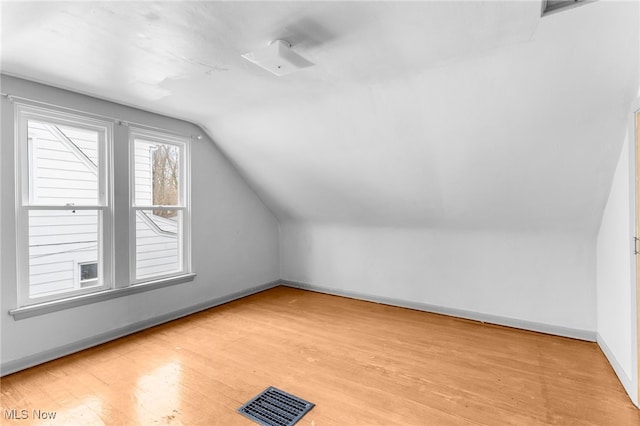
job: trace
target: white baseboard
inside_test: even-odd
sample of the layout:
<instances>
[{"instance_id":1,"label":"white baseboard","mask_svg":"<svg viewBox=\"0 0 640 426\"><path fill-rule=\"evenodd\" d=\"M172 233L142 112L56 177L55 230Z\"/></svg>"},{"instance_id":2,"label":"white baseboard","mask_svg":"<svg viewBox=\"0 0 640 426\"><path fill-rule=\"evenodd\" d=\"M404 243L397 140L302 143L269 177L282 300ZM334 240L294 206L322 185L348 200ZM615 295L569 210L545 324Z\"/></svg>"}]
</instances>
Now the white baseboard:
<instances>
[{"instance_id":1,"label":"white baseboard","mask_svg":"<svg viewBox=\"0 0 640 426\"><path fill-rule=\"evenodd\" d=\"M270 282L204 302L190 307L175 311L146 320L134 323L124 327L106 332L64 345L15 360L4 362L0 365L0 377L83 350L141 331L145 329L171 321L254 294L280 285L280 280Z\"/></svg>"},{"instance_id":2,"label":"white baseboard","mask_svg":"<svg viewBox=\"0 0 640 426\"><path fill-rule=\"evenodd\" d=\"M320 286L288 280L281 280L281 283L286 286L328 294L341 296L395 306L467 319L531 331L571 338L593 342L596 342L596 331L577 329L505 317L447 307L380 296L371 295L367 294Z\"/></svg>"},{"instance_id":3,"label":"white baseboard","mask_svg":"<svg viewBox=\"0 0 640 426\"><path fill-rule=\"evenodd\" d=\"M630 398L635 405L640 407L638 403L638 388L634 384L632 379L627 375L615 356L613 352L607 344L603 337L597 332L597 342L602 351L612 367L615 373L625 389Z\"/></svg>"}]
</instances>

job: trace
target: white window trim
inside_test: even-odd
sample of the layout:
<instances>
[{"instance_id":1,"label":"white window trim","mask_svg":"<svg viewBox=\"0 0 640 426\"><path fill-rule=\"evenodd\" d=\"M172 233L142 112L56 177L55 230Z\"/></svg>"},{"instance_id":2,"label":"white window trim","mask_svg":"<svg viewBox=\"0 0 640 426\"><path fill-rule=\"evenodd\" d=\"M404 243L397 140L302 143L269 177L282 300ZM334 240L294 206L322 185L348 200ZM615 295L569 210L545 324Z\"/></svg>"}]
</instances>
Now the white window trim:
<instances>
[{"instance_id":1,"label":"white window trim","mask_svg":"<svg viewBox=\"0 0 640 426\"><path fill-rule=\"evenodd\" d=\"M15 174L17 277L17 307L8 312L15 320L19 320L85 305L193 281L197 275L192 272L191 255L191 231L190 176L191 171L190 148L191 138L180 133L164 129L157 129L140 124L135 126L121 120L59 106L26 99L18 101L14 97L14 164L17 169ZM29 193L28 163L27 146L22 142L28 136L28 129L20 125L25 114L40 119L47 117L60 124L77 125L79 117L81 122L97 124L106 128L104 136L104 153L101 157L105 163L102 169L106 175L98 191L105 191L102 206L73 206L72 209L104 211L102 228L103 248L101 255L103 262L103 286L89 288L54 296L31 303L25 302L21 294L22 289L28 290L28 209L36 210L45 209L70 209L68 205L54 207L33 205L26 208L23 204L24 195ZM150 278L136 282L116 282L115 266L114 187L114 127L116 123L122 126L135 128L135 132L146 136L150 134L160 137L163 141L176 139L184 144L182 157L183 189L183 240L182 272ZM130 179L127 191L133 196ZM129 154L129 169L132 162ZM129 211L133 204L130 198ZM135 266L135 261L128 264Z\"/></svg>"},{"instance_id":2,"label":"white window trim","mask_svg":"<svg viewBox=\"0 0 640 426\"><path fill-rule=\"evenodd\" d=\"M132 285L138 285L191 273L191 222L190 213L191 209L190 200L190 149L189 138L150 130L130 125L129 140L129 156L130 160L129 177L129 250L130 265L129 276ZM179 257L180 269L169 273L136 279L137 256L136 251L136 215L137 211L154 209L176 210L181 212L181 228L178 233ZM179 198L177 206L150 205L137 205L135 198L135 139L142 139L146 141L176 146L179 148L179 186L178 190Z\"/></svg>"},{"instance_id":3,"label":"white window trim","mask_svg":"<svg viewBox=\"0 0 640 426\"><path fill-rule=\"evenodd\" d=\"M150 281L142 285L134 285L122 288L117 288L85 294L23 307L10 310L9 314L13 316L14 320L20 320L36 316L98 302L135 294L155 289L193 281L196 277L196 273L191 273L167 278Z\"/></svg>"},{"instance_id":4,"label":"white window trim","mask_svg":"<svg viewBox=\"0 0 640 426\"><path fill-rule=\"evenodd\" d=\"M113 281L113 243L113 207L111 186L112 174L112 151L113 123L107 120L98 119L92 116L75 112L69 113L53 107L44 108L16 101L14 110L15 118L15 163L18 170L16 174L16 226L17 280L18 307L24 307L110 289ZM76 289L59 293L33 297L29 296L29 211L42 210L75 210L95 210L99 216L98 235L98 257L100 284L92 287ZM29 155L28 120L36 120L49 123L84 128L97 131L99 135L98 148L99 152L98 203L94 205L76 205L72 206L35 204L30 202Z\"/></svg>"}]
</instances>

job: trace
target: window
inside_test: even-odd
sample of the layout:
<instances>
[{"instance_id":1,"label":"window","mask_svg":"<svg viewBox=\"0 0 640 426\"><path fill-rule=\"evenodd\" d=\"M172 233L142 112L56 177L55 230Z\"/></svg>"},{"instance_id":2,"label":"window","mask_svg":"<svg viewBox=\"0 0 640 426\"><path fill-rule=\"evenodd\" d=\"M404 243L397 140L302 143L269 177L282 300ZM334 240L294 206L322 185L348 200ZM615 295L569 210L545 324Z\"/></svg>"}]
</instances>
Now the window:
<instances>
[{"instance_id":1,"label":"window","mask_svg":"<svg viewBox=\"0 0 640 426\"><path fill-rule=\"evenodd\" d=\"M133 128L130 137L131 155L134 159L130 194L132 195L130 224L132 228L131 233L131 253L134 259L131 265L131 278L133 282L184 272L186 268L185 260L187 251L188 233L188 198L186 173L187 143L185 139L165 134Z\"/></svg>"},{"instance_id":2,"label":"window","mask_svg":"<svg viewBox=\"0 0 640 426\"><path fill-rule=\"evenodd\" d=\"M111 286L110 266L111 216L108 157L111 141L112 123L84 116L59 112L26 105L17 105L18 118L17 138L19 159L18 171L19 199L18 207L19 295L20 306L57 299L104 289ZM76 270L76 265L90 262L95 265L92 279L83 280Z\"/></svg>"},{"instance_id":3,"label":"window","mask_svg":"<svg viewBox=\"0 0 640 426\"><path fill-rule=\"evenodd\" d=\"M18 309L79 299L94 293L107 294L123 294L122 289L149 288L192 279L190 267L189 230L189 139L164 132L127 126L129 138L129 156L113 155L115 145L126 151L127 141L114 141L113 120L23 103L16 103L16 152L18 271ZM129 194L129 220L127 225L126 210L115 210L114 193ZM113 178L113 168L130 171L128 180ZM123 211L119 220L114 220L114 211ZM130 243L116 246L115 241L127 241L128 234ZM113 164L114 158L119 158L122 164ZM126 251L127 257L114 255Z\"/></svg>"},{"instance_id":4,"label":"window","mask_svg":"<svg viewBox=\"0 0 640 426\"><path fill-rule=\"evenodd\" d=\"M93 283L97 282L98 274L98 266L97 262L91 262L87 263L80 263L79 265L80 283L81 287L86 287L93 284Z\"/></svg>"}]
</instances>

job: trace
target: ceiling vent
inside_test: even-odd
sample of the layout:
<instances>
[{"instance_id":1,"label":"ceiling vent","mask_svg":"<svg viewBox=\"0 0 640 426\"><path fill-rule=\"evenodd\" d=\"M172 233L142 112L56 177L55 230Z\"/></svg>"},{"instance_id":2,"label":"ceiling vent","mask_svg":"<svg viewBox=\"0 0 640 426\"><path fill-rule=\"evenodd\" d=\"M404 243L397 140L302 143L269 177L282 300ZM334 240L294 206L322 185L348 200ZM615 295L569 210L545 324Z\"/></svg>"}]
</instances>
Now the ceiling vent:
<instances>
[{"instance_id":1,"label":"ceiling vent","mask_svg":"<svg viewBox=\"0 0 640 426\"><path fill-rule=\"evenodd\" d=\"M275 40L269 44L266 48L244 54L242 57L255 64L265 69L278 76L282 76L299 70L305 68L313 66L314 64L298 54L291 49L291 44L283 40Z\"/></svg>"},{"instance_id":2,"label":"ceiling vent","mask_svg":"<svg viewBox=\"0 0 640 426\"><path fill-rule=\"evenodd\" d=\"M544 16L562 11L571 8L593 2L594 0L542 0L542 16Z\"/></svg>"}]
</instances>

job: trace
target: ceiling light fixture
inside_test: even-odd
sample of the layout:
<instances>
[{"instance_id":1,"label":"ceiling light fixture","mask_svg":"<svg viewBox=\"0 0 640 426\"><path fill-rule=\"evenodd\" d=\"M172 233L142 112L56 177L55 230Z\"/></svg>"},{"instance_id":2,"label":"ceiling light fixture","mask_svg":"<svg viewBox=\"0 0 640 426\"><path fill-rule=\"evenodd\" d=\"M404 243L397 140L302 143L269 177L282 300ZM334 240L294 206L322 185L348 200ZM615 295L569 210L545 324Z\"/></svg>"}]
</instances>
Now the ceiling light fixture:
<instances>
[{"instance_id":1,"label":"ceiling light fixture","mask_svg":"<svg viewBox=\"0 0 640 426\"><path fill-rule=\"evenodd\" d=\"M291 49L291 44L283 40L274 40L267 47L253 52L245 53L242 57L255 64L265 69L278 76L282 76L296 71L305 68L313 66L314 64L298 54Z\"/></svg>"}]
</instances>

